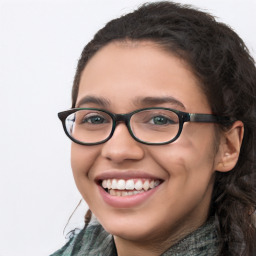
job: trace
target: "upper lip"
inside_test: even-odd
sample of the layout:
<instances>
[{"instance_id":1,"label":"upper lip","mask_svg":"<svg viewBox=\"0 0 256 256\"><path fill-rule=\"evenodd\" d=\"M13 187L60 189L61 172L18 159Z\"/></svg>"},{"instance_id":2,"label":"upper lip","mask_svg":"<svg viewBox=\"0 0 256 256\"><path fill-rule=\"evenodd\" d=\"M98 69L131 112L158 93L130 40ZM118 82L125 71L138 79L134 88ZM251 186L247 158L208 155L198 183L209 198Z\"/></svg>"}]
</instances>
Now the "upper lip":
<instances>
[{"instance_id":1,"label":"upper lip","mask_svg":"<svg viewBox=\"0 0 256 256\"><path fill-rule=\"evenodd\" d=\"M134 170L106 170L108 171L103 171L103 172L95 176L95 181L97 182L108 179L126 179L124 180L133 179L148 179L159 180L163 180L163 178L158 177L152 174L147 173L142 171Z\"/></svg>"}]
</instances>

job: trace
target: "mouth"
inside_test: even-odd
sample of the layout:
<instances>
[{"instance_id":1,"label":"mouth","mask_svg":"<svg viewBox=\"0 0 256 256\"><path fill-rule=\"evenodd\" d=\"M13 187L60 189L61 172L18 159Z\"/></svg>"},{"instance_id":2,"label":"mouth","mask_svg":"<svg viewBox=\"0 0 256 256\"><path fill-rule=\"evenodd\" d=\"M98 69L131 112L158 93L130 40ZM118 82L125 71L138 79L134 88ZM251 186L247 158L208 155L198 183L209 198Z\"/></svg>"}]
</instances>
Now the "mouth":
<instances>
[{"instance_id":1,"label":"mouth","mask_svg":"<svg viewBox=\"0 0 256 256\"><path fill-rule=\"evenodd\" d=\"M99 185L109 194L112 196L122 197L133 196L139 194L144 193L153 189L159 186L162 182L162 180L156 179L144 179L137 178L135 179L126 179L128 180L122 179L106 179L99 181Z\"/></svg>"}]
</instances>

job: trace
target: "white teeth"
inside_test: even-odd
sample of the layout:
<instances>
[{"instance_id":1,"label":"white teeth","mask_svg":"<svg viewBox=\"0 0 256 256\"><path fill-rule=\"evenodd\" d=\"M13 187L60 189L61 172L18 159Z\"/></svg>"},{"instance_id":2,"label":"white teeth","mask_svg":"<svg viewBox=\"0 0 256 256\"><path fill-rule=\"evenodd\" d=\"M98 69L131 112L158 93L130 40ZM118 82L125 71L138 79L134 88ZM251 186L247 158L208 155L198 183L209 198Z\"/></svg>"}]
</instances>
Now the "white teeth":
<instances>
[{"instance_id":1,"label":"white teeth","mask_svg":"<svg viewBox=\"0 0 256 256\"><path fill-rule=\"evenodd\" d=\"M117 189L120 190L124 190L125 188L126 183L125 180L121 180L123 179L119 180L118 179L117 185Z\"/></svg>"},{"instance_id":2,"label":"white teeth","mask_svg":"<svg viewBox=\"0 0 256 256\"><path fill-rule=\"evenodd\" d=\"M158 186L160 183L160 181L159 180L155 180L154 183L154 187Z\"/></svg>"},{"instance_id":3,"label":"white teeth","mask_svg":"<svg viewBox=\"0 0 256 256\"><path fill-rule=\"evenodd\" d=\"M143 179L139 179L137 178L135 179L130 179L126 180L122 179L106 179L102 181L102 187L107 190L108 193L113 196L127 196L136 195L136 194L145 192L156 187L161 183L160 180Z\"/></svg>"},{"instance_id":4,"label":"white teeth","mask_svg":"<svg viewBox=\"0 0 256 256\"><path fill-rule=\"evenodd\" d=\"M139 180L135 183L135 188L137 191L141 190L143 186L142 187L142 182L143 181Z\"/></svg>"},{"instance_id":5,"label":"white teeth","mask_svg":"<svg viewBox=\"0 0 256 256\"><path fill-rule=\"evenodd\" d=\"M154 180L152 180L149 184L149 186L151 189L155 187L154 184Z\"/></svg>"},{"instance_id":6,"label":"white teeth","mask_svg":"<svg viewBox=\"0 0 256 256\"><path fill-rule=\"evenodd\" d=\"M102 185L102 187L106 189L107 187L107 180L103 180Z\"/></svg>"},{"instance_id":7,"label":"white teeth","mask_svg":"<svg viewBox=\"0 0 256 256\"><path fill-rule=\"evenodd\" d=\"M115 179L112 180L112 184L111 188L113 189L117 189L117 180Z\"/></svg>"},{"instance_id":8,"label":"white teeth","mask_svg":"<svg viewBox=\"0 0 256 256\"><path fill-rule=\"evenodd\" d=\"M107 180L107 188L110 189L111 189L111 180Z\"/></svg>"},{"instance_id":9,"label":"white teeth","mask_svg":"<svg viewBox=\"0 0 256 256\"><path fill-rule=\"evenodd\" d=\"M135 195L141 193L145 192L143 190L137 191L136 190L132 191L122 191L110 189L109 192L110 195L113 196L120 196L122 197Z\"/></svg>"},{"instance_id":10,"label":"white teeth","mask_svg":"<svg viewBox=\"0 0 256 256\"><path fill-rule=\"evenodd\" d=\"M149 188L149 182L150 181L146 180L143 185L143 188L146 192Z\"/></svg>"},{"instance_id":11,"label":"white teeth","mask_svg":"<svg viewBox=\"0 0 256 256\"><path fill-rule=\"evenodd\" d=\"M131 180L127 180L126 182L125 189L128 190L134 190L134 181L130 179Z\"/></svg>"},{"instance_id":12,"label":"white teeth","mask_svg":"<svg viewBox=\"0 0 256 256\"><path fill-rule=\"evenodd\" d=\"M123 196L127 196L128 194L128 192L124 191L122 191L121 195Z\"/></svg>"}]
</instances>

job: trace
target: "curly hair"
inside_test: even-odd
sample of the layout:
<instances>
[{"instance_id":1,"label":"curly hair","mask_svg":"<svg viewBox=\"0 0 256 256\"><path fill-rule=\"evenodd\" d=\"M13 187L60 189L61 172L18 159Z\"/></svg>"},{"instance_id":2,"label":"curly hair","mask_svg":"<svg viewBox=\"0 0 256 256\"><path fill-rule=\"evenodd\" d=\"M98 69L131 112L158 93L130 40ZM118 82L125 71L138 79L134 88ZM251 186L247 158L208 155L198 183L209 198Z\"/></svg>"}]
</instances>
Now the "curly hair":
<instances>
[{"instance_id":1,"label":"curly hair","mask_svg":"<svg viewBox=\"0 0 256 256\"><path fill-rule=\"evenodd\" d=\"M72 107L75 107L81 74L91 57L100 49L109 43L115 41L138 41L149 40L156 43L165 50L186 61L190 66L194 74L199 79L202 88L208 99L213 113L230 117L236 120L241 120L244 125L244 137L238 161L234 169L226 173L217 172L211 203L210 216L215 216L218 229L220 244L220 255L253 255L253 248L255 244L255 228L253 220L256 203L256 72L255 63L243 41L233 30L226 25L219 22L211 15L196 9L188 5L183 5L171 2L164 1L153 3L146 3L133 12L111 21L94 36L84 49L79 60L72 90ZM225 130L230 127L221 127Z\"/></svg>"}]
</instances>

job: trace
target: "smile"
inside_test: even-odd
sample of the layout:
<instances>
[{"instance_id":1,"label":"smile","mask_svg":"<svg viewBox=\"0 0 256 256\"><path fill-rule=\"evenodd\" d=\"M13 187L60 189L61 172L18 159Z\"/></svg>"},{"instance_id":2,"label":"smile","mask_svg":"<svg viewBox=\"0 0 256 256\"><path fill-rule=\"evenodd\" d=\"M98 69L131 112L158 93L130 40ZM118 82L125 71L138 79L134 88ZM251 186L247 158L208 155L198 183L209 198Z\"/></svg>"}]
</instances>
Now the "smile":
<instances>
[{"instance_id":1,"label":"smile","mask_svg":"<svg viewBox=\"0 0 256 256\"><path fill-rule=\"evenodd\" d=\"M161 182L160 180L156 179L130 179L126 180L122 179L106 179L102 180L101 185L105 191L111 195L112 196L118 196L120 197L131 196L146 192L158 186Z\"/></svg>"}]
</instances>

